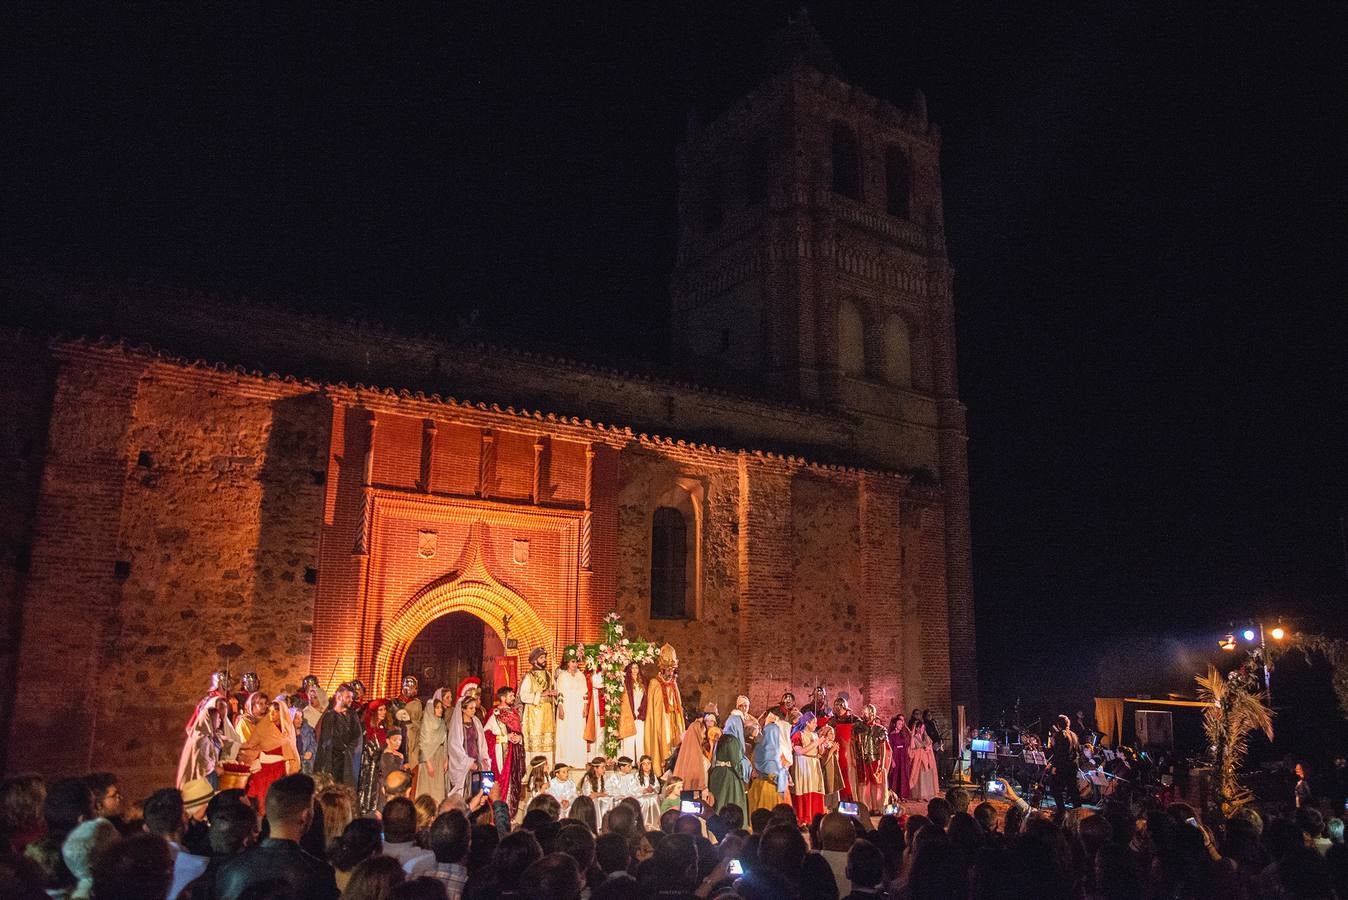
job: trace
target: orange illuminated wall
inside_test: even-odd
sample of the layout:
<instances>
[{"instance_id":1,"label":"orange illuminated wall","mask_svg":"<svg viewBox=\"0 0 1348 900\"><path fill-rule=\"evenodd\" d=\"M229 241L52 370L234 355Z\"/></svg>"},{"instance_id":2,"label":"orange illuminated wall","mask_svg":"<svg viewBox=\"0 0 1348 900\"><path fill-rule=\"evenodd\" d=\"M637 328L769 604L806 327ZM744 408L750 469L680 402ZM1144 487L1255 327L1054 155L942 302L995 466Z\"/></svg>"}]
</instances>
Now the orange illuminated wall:
<instances>
[{"instance_id":1,"label":"orange illuminated wall","mask_svg":"<svg viewBox=\"0 0 1348 900\"><path fill-rule=\"evenodd\" d=\"M514 639L521 659L539 644L555 655L563 644L596 638L601 617L613 607L613 562L616 552L616 450L546 431L522 431L517 417L455 409L451 420L444 406L425 404L427 416L408 415L408 401L387 405L381 395L362 397L353 390L345 403L335 400L314 627L313 668L326 685L359 676L375 694L393 691L407 649L421 629L440 616L460 610L475 614L502 640Z\"/></svg>"}]
</instances>

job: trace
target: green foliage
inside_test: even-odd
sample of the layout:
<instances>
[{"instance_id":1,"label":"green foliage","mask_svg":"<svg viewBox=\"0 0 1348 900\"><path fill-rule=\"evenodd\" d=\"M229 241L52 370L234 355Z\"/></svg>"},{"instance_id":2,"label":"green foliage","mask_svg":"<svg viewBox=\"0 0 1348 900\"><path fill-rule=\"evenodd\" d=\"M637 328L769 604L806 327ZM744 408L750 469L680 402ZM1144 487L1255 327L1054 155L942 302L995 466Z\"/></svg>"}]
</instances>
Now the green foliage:
<instances>
[{"instance_id":1,"label":"green foliage","mask_svg":"<svg viewBox=\"0 0 1348 900\"><path fill-rule=\"evenodd\" d=\"M1207 676L1195 676L1199 689L1199 697L1207 706L1204 712L1204 728L1213 760L1214 778L1221 814L1227 817L1251 799L1252 793L1238 782L1238 774L1247 753L1249 736L1257 730L1261 731L1271 740L1273 736L1273 712L1264 702L1266 698L1258 681L1244 668L1235 669L1224 679L1213 666L1209 666Z\"/></svg>"}]
</instances>

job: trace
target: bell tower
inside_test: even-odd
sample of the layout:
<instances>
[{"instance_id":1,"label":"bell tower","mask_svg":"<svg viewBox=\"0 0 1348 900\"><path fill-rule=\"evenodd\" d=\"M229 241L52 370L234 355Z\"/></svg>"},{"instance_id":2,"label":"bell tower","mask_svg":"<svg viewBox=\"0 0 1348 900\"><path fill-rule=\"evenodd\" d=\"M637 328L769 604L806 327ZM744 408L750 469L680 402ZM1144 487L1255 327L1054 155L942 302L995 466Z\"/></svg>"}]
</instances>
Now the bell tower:
<instances>
[{"instance_id":1,"label":"bell tower","mask_svg":"<svg viewBox=\"0 0 1348 900\"><path fill-rule=\"evenodd\" d=\"M834 415L849 435L852 459L864 465L912 474L930 497L929 484L940 498L935 515L924 517L942 534L952 702L976 709L965 408L958 398L951 270L947 257L939 165L940 131L928 119L925 98L916 90L900 104L873 97L849 83L803 11L774 40L772 74L705 126L691 119L678 153L678 252L671 284L674 355L694 372L732 386L743 385Z\"/></svg>"},{"instance_id":2,"label":"bell tower","mask_svg":"<svg viewBox=\"0 0 1348 900\"><path fill-rule=\"evenodd\" d=\"M956 402L949 264L946 258L939 173L940 130L927 119L925 99L916 91L902 107L870 96L849 84L803 11L774 40L774 74L705 126L692 120L679 150L678 251L672 282L674 354L694 371L726 381L752 384L777 396L860 417L865 455L890 466L938 471L935 435L941 402Z\"/></svg>"}]
</instances>

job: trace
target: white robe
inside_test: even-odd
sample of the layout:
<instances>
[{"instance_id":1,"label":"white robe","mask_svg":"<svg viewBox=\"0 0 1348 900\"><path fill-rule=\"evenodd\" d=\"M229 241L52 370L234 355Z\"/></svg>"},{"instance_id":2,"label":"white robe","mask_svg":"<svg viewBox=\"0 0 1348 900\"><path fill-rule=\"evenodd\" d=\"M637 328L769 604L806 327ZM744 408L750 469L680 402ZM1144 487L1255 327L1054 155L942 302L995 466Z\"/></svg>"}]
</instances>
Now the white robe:
<instances>
[{"instance_id":1,"label":"white robe","mask_svg":"<svg viewBox=\"0 0 1348 900\"><path fill-rule=\"evenodd\" d=\"M620 744L620 755L629 757L635 766L643 755L645 746L644 737L645 724L644 720L635 717L640 708L645 696L645 688L639 681L633 685L632 694L634 725L636 730L633 736L623 739Z\"/></svg>"},{"instance_id":2,"label":"white robe","mask_svg":"<svg viewBox=\"0 0 1348 900\"><path fill-rule=\"evenodd\" d=\"M557 723L555 758L556 764L565 764L573 768L583 770L590 759L584 737L585 723L585 708L588 686L586 675L581 671L571 673L562 668L555 674L555 685L562 703L564 718L559 716Z\"/></svg>"}]
</instances>

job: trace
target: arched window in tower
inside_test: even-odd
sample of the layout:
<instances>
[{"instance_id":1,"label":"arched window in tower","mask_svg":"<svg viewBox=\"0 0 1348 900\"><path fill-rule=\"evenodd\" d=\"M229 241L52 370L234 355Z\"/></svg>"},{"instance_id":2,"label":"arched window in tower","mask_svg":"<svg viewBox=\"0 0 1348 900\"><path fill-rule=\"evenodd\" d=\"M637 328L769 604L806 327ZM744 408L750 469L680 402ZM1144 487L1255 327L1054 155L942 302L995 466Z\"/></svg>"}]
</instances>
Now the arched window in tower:
<instances>
[{"instance_id":1,"label":"arched window in tower","mask_svg":"<svg viewBox=\"0 0 1348 900\"><path fill-rule=\"evenodd\" d=\"M887 211L890 215L906 219L910 218L911 173L908 159L899 147L889 147L886 156L886 186L887 190L886 203Z\"/></svg>"},{"instance_id":2,"label":"arched window in tower","mask_svg":"<svg viewBox=\"0 0 1348 900\"><path fill-rule=\"evenodd\" d=\"M835 193L860 200L861 192L860 155L857 139L852 130L842 123L834 123L831 140L832 172L832 186Z\"/></svg>"},{"instance_id":3,"label":"arched window in tower","mask_svg":"<svg viewBox=\"0 0 1348 900\"><path fill-rule=\"evenodd\" d=\"M766 201L768 192L768 155L766 139L761 137L752 142L745 158L745 185L747 206L754 207Z\"/></svg>"},{"instance_id":4,"label":"arched window in tower","mask_svg":"<svg viewBox=\"0 0 1348 900\"><path fill-rule=\"evenodd\" d=\"M901 315L891 314L886 318L884 333L884 376L889 383L898 386L909 387L912 383L912 338L907 321Z\"/></svg>"},{"instance_id":5,"label":"arched window in tower","mask_svg":"<svg viewBox=\"0 0 1348 900\"><path fill-rule=\"evenodd\" d=\"M865 370L865 333L863 316L857 304L850 300L843 300L839 305L838 319L839 365L843 372L850 375L861 375Z\"/></svg>"},{"instance_id":6,"label":"arched window in tower","mask_svg":"<svg viewBox=\"0 0 1348 900\"><path fill-rule=\"evenodd\" d=\"M658 619L679 619L688 617L687 591L688 524L682 511L669 505L656 508L652 522L651 567L651 617Z\"/></svg>"}]
</instances>

